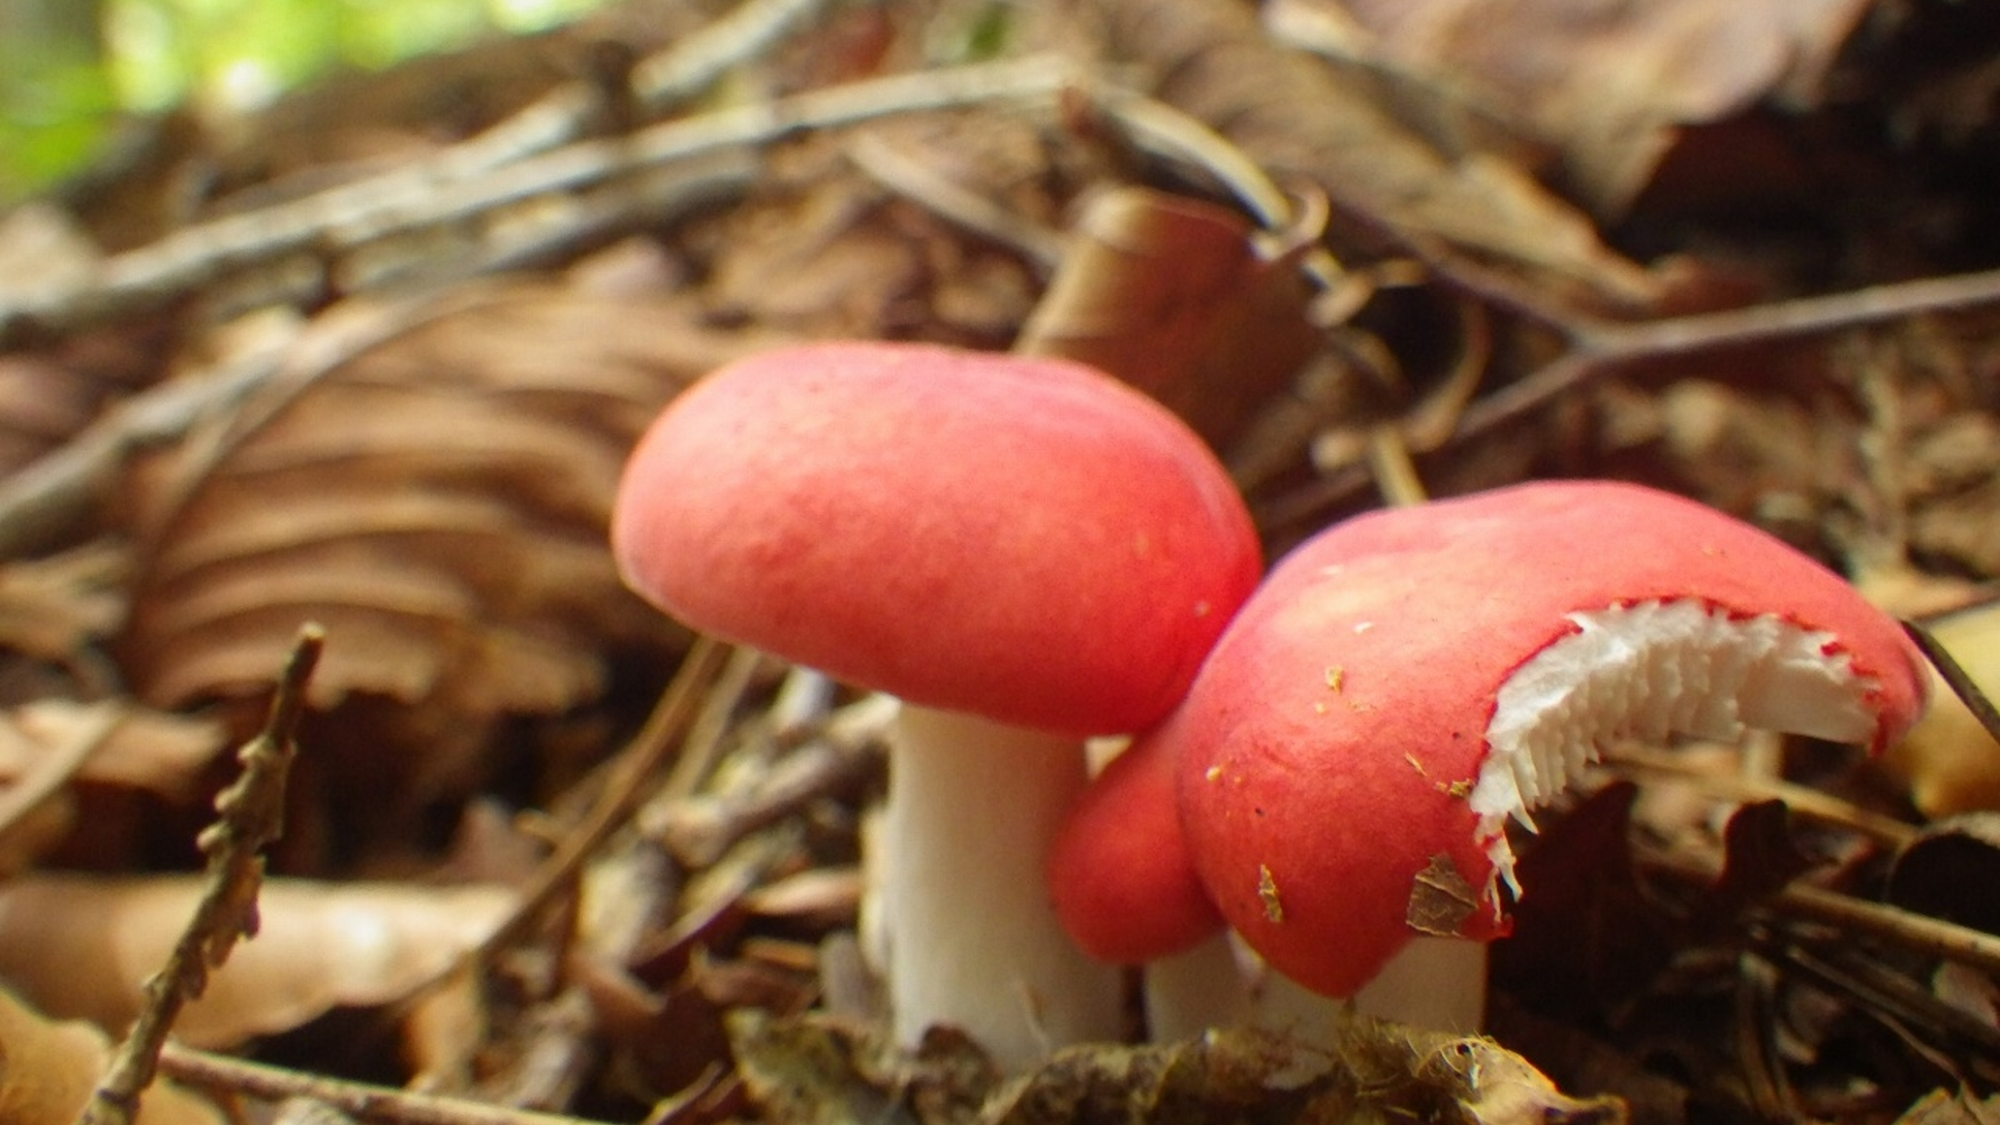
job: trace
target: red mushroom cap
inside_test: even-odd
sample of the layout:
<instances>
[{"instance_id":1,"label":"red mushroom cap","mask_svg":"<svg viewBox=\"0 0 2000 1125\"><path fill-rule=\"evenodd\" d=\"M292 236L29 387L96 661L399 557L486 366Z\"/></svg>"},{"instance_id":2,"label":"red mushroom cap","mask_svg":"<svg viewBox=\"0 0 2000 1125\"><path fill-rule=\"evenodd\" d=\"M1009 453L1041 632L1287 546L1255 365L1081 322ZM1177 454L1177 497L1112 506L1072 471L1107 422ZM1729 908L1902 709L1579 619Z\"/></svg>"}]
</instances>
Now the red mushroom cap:
<instances>
[{"instance_id":1,"label":"red mushroom cap","mask_svg":"<svg viewBox=\"0 0 2000 1125\"><path fill-rule=\"evenodd\" d=\"M667 612L698 629L777 653L863 687L885 690L917 703L1070 735L1135 730L1152 724L1177 703L1213 640L1260 576L1260 551L1249 517L1224 470L1191 430L1157 403L1093 370L1070 362L888 343L828 343L765 352L720 369L681 395L653 424L628 463L612 518L612 545L628 582Z\"/></svg>"},{"instance_id":2,"label":"red mushroom cap","mask_svg":"<svg viewBox=\"0 0 2000 1125\"><path fill-rule=\"evenodd\" d=\"M1737 694L1754 697L1792 673L1776 664L1837 665L1855 678L1828 725L1878 748L1915 722L1927 684L1918 657L1897 625L1837 576L1769 535L1688 500L1634 485L1578 482L1530 484L1457 500L1370 514L1327 530L1286 557L1221 638L1176 720L1186 724L1179 781L1188 841L1205 884L1227 920L1279 970L1317 992L1352 995L1418 930L1484 939L1504 931L1494 850L1505 853L1504 813L1474 809L1502 727L1501 698L1533 697L1525 711L1555 718L1556 749L1535 757L1556 789L1602 739L1735 724ZM1679 639L1624 647L1595 666L1622 670L1592 682L1575 664L1535 658L1597 626L1599 612L1674 615ZM1513 789L1506 760L1496 780Z\"/></svg>"},{"instance_id":3,"label":"red mushroom cap","mask_svg":"<svg viewBox=\"0 0 2000 1125\"><path fill-rule=\"evenodd\" d=\"M1181 749L1177 740L1186 723L1186 710L1177 710L1166 722L1141 736L1105 768L1067 812L1047 863L1047 880L1057 917L1079 948L1101 961L1136 965L1187 949L1225 925L1201 883L1188 850L1176 791Z\"/></svg>"}]
</instances>

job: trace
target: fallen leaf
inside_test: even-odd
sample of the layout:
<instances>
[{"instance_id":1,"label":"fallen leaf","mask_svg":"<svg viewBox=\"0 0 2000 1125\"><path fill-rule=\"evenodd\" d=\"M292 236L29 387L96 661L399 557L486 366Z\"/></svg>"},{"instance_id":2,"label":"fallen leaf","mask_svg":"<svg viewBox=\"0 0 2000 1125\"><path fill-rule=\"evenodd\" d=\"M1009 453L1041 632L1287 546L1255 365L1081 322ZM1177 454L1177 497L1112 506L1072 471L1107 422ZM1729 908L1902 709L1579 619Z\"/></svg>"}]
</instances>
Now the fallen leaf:
<instances>
[{"instance_id":1,"label":"fallen leaf","mask_svg":"<svg viewBox=\"0 0 2000 1125\"><path fill-rule=\"evenodd\" d=\"M1139 74L1147 93L1215 127L1280 182L1306 181L1324 193L1348 224L1338 235L1366 244L1382 227L1418 244L1441 243L1517 271L1536 286L1603 307L1633 309L1651 306L1663 292L1659 279L1605 245L1586 216L1541 186L1528 170L1483 151L1445 152L1382 108L1372 91L1329 68L1269 41L1251 9L1223 0L1097 0L1085 9L1114 68Z\"/></svg>"},{"instance_id":2,"label":"fallen leaf","mask_svg":"<svg viewBox=\"0 0 2000 1125\"><path fill-rule=\"evenodd\" d=\"M76 661L97 642L115 630L125 612L125 595L120 585L125 578L126 560L123 550L100 543L45 557L0 564L0 646L49 664L65 665Z\"/></svg>"},{"instance_id":3,"label":"fallen leaf","mask_svg":"<svg viewBox=\"0 0 2000 1125\"><path fill-rule=\"evenodd\" d=\"M352 702L340 721L307 732L327 754L334 740L363 756L350 772L362 807L414 805L462 792L480 775L489 732L514 715L554 715L596 699L612 653L665 653L679 629L622 587L605 541L610 503L626 452L675 389L765 337L703 329L666 301L596 298L530 285L385 311L349 310L360 339L305 384L273 384L213 433L198 434L135 472L126 484L124 521L137 541L131 617L116 650L140 697L162 708L242 700L255 708L299 624L315 619L328 633L310 700L322 712ZM340 326L299 344L328 350Z\"/></svg>"},{"instance_id":4,"label":"fallen leaf","mask_svg":"<svg viewBox=\"0 0 2000 1125\"><path fill-rule=\"evenodd\" d=\"M1420 1031L1354 1014L1341 1021L1328 1041L1307 1043L1267 1031L1225 1028L1184 1043L1140 1045L1086 1044L1061 1050L1024 1075L1002 1082L970 1047L930 1040L915 1054L893 1052L856 1027L811 1015L786 1019L747 1009L729 1015L731 1041L753 1098L782 1120L822 1122L866 1120L999 1125L1086 1123L1156 1125L1242 1120L1277 1123L1412 1120L1488 1125L1623 1125L1625 1109L1615 1098L1570 1099L1524 1060L1489 1040Z\"/></svg>"},{"instance_id":5,"label":"fallen leaf","mask_svg":"<svg viewBox=\"0 0 2000 1125\"><path fill-rule=\"evenodd\" d=\"M26 1006L12 994L0 988L0 1120L10 1125L73 1125L109 1063L111 1045L104 1031L85 1022L51 1020ZM172 1084L156 1081L142 1096L134 1125L221 1125L228 1120L213 1104Z\"/></svg>"},{"instance_id":6,"label":"fallen leaf","mask_svg":"<svg viewBox=\"0 0 2000 1125\"><path fill-rule=\"evenodd\" d=\"M816 338L921 337L966 346L1000 349L1011 339L1035 300L1038 284L1034 270L1010 250L967 235L918 199L900 199L855 167L850 136L830 133L805 139L772 156L752 202L692 236L713 258L703 297L718 316ZM1045 222L1057 205L1050 186L1065 180L1057 152L1034 123L1011 114L972 111L874 123L858 134L921 165L928 173L1031 223Z\"/></svg>"},{"instance_id":7,"label":"fallen leaf","mask_svg":"<svg viewBox=\"0 0 2000 1125\"><path fill-rule=\"evenodd\" d=\"M1948 1090L1940 1087L1914 1103L1896 1121L1895 1125L1991 1125L2000 1118L2000 1094L1978 1099L1965 1089Z\"/></svg>"},{"instance_id":8,"label":"fallen leaf","mask_svg":"<svg viewBox=\"0 0 2000 1125\"><path fill-rule=\"evenodd\" d=\"M260 932L236 946L227 962L212 974L205 994L182 1011L174 1032L196 1046L226 1048L258 1035L290 1030L338 1006L371 1006L395 1000L434 976L499 923L516 901L512 890L490 886L426 887L412 883L330 884L276 878L265 883L259 897ZM0 886L0 975L41 1010L122 1032L138 1014L146 979L160 968L195 908L202 882L194 876L107 878L31 874Z\"/></svg>"},{"instance_id":9,"label":"fallen leaf","mask_svg":"<svg viewBox=\"0 0 2000 1125\"><path fill-rule=\"evenodd\" d=\"M170 800L185 801L197 792L203 770L225 746L225 731L217 721L112 702L87 703L48 698L0 714L0 781L13 781L27 772L38 758L76 738L108 708L117 712L115 721L98 746L83 760L75 774L76 779L148 791Z\"/></svg>"},{"instance_id":10,"label":"fallen leaf","mask_svg":"<svg viewBox=\"0 0 2000 1125\"><path fill-rule=\"evenodd\" d=\"M1740 805L1730 816L1723 832L1723 868L1700 898L1689 922L1719 932L1735 928L1738 915L1746 908L1770 896L1813 867L1813 859L1801 850L1789 831L1790 814L1783 801L1769 800Z\"/></svg>"},{"instance_id":11,"label":"fallen leaf","mask_svg":"<svg viewBox=\"0 0 2000 1125\"><path fill-rule=\"evenodd\" d=\"M1617 216L1645 185L1679 128L1729 117L1766 97L1809 106L1818 100L1825 73L1873 0L1690 0L1664 5L1579 4L1550 0L1319 0L1311 6L1334 8L1369 38L1365 44L1404 66L1443 75L1486 92L1485 104L1505 107L1537 135L1554 140L1564 151L1565 177L1600 215Z\"/></svg>"},{"instance_id":12,"label":"fallen leaf","mask_svg":"<svg viewBox=\"0 0 2000 1125\"><path fill-rule=\"evenodd\" d=\"M1234 212L1198 200L1135 188L1120 188L1090 198L1078 220L1061 265L1015 343L1016 352L1059 356L1089 364L1145 392L1185 419L1213 448L1229 449L1257 409L1286 384L1320 341L1307 316L1306 293L1293 263L1265 260L1253 248L1251 226Z\"/></svg>"},{"instance_id":13,"label":"fallen leaf","mask_svg":"<svg viewBox=\"0 0 2000 1125\"><path fill-rule=\"evenodd\" d=\"M1614 782L1595 792L1568 813L1545 824L1535 846L1522 854L1517 869L1524 893L1513 909L1514 934L1490 947L1494 992L1505 992L1544 1016L1594 1015L1617 1008L1645 989L1674 953L1677 918L1644 890L1638 878L1631 843L1631 815L1638 788L1628 782Z\"/></svg>"}]
</instances>

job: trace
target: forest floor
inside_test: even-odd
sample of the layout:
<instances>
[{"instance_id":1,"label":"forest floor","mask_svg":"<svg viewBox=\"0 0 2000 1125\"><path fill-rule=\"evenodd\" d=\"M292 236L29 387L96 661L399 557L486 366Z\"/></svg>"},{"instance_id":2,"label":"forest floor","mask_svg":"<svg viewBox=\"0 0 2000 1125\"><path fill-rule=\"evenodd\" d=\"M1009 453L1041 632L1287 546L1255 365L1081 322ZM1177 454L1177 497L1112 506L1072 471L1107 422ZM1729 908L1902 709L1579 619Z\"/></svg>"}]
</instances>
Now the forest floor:
<instances>
[{"instance_id":1,"label":"forest floor","mask_svg":"<svg viewBox=\"0 0 2000 1125\"><path fill-rule=\"evenodd\" d=\"M1979 5L1897 0L1684 0L1584 18L1556 3L1104 0L1042 6L978 0L638 0L556 32L327 80L246 116L183 111L134 125L100 166L0 218L0 765L0 980L0 1105L7 1122L62 1125L97 1086L96 1120L117 1120L158 1065L142 1117L204 1122L306 1112L438 1123L1331 1120L1984 1123L2000 1119L2000 748L1940 679L1932 719L1882 756L1808 740L1613 748L1519 846L1528 892L1494 958L1484 1041L1359 1022L1304 1044L1244 1033L1163 1046L1090 1044L1008 1077L951 1034L896 1051L862 944L865 825L885 786L880 709L806 670L691 635L624 589L604 539L621 464L649 420L684 387L729 360L801 339L887 339L1084 360L1164 402L1217 451L1247 500L1269 559L1352 513L1543 478L1616 477L1687 495L1759 526L1845 574L1886 612L1925 624L1977 682L2000 688L1991 598L2000 552L2000 14ZM256 939L236 941L263 870Z\"/></svg>"}]
</instances>

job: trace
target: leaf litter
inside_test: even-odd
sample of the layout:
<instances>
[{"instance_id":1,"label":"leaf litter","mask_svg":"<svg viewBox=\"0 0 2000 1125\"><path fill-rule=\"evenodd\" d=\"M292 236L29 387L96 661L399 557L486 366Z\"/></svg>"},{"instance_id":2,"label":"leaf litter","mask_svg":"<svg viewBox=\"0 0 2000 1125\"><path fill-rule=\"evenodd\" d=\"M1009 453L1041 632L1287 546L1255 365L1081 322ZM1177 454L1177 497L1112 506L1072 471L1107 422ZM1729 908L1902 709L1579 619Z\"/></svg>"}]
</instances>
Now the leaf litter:
<instances>
[{"instance_id":1,"label":"leaf litter","mask_svg":"<svg viewBox=\"0 0 2000 1125\"><path fill-rule=\"evenodd\" d=\"M696 642L622 590L602 541L612 482L637 431L681 387L735 354L800 337L875 336L1080 356L1159 396L1229 455L1272 549L1385 497L1577 474L1643 479L1747 517L1843 568L1892 611L1923 619L1982 684L1996 572L1993 277L1990 226L1993 25L1964 7L1841 0L1594 11L1554 3L1115 0L1033 9L968 0L898 0L876 7L748 0L626 6L566 30L335 82L238 121L169 118L143 160L6 217L0 247L0 723L6 868L0 962L17 993L61 1010L55 986L92 986L88 1011L122 1035L184 914L195 839L305 619L326 628L263 906L265 934L238 948L177 1027L187 1040L285 1066L166 1046L169 1072L264 1104L299 1094L371 1119L520 1125L551 1120L1285 1120L1990 1122L2000 1073L1999 937L1965 903L1990 858L1976 817L1994 809L1999 752L1941 693L1937 719L1878 765L1831 746L1699 747L1617 757L1521 851L1532 891L1496 957L1488 1040L1452 1040L1351 1020L1335 1042L1298 1043L1235 1030L1185 1044L1087 1044L1009 1079L947 1031L906 1052L880 1041L864 842L881 783L880 702ZM43 1016L10 1006L0 1029L8 1120L70 1117L109 1056ZM59 931L136 943L119 961ZM141 1113L182 1115L163 1085Z\"/></svg>"}]
</instances>

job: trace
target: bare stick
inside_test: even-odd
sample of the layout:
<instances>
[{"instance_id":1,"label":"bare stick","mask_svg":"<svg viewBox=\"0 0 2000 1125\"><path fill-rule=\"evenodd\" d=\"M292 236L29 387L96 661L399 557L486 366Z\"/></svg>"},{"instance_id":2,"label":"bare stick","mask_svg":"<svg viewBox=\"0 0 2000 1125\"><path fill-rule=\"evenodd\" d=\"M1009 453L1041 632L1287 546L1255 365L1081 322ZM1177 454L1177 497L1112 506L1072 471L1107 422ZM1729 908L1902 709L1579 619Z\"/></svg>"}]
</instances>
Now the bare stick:
<instances>
[{"instance_id":1,"label":"bare stick","mask_svg":"<svg viewBox=\"0 0 2000 1125\"><path fill-rule=\"evenodd\" d=\"M1542 308L1529 314L1569 334L1576 343L1568 354L1472 403L1460 417L1449 443L1471 440L1525 416L1607 373L1647 360L1685 356L1887 322L1908 316L1970 310L2000 304L2000 270L1868 287L1847 292L1628 325L1597 321L1571 321ZM1260 506L1256 513L1260 526L1283 526L1301 521L1322 509L1355 499L1369 483L1367 472L1349 467ZM1523 302L1502 299L1502 303L1522 310Z\"/></svg>"},{"instance_id":2,"label":"bare stick","mask_svg":"<svg viewBox=\"0 0 2000 1125\"><path fill-rule=\"evenodd\" d=\"M338 255L381 238L465 221L509 205L552 193L574 191L677 162L739 160L749 151L803 131L852 125L894 114L1005 102L1052 102L1072 73L1060 59L1041 56L872 79L678 120L616 138L579 142L464 180L426 178L415 191L407 171L337 187L307 197L182 228L152 244L106 260L86 282L0 295L0 347L32 331L63 332L157 308L243 268L299 254Z\"/></svg>"},{"instance_id":3,"label":"bare stick","mask_svg":"<svg viewBox=\"0 0 2000 1125\"><path fill-rule=\"evenodd\" d=\"M486 964L499 952L519 941L539 920L543 911L573 884L582 866L649 796L643 782L661 770L677 747L704 691L729 654L728 647L706 637L698 639L642 729L622 753L619 766L605 781L601 794L576 829L568 834L535 874L512 915L460 960L460 967ZM440 979L453 975L457 969L447 971Z\"/></svg>"},{"instance_id":4,"label":"bare stick","mask_svg":"<svg viewBox=\"0 0 2000 1125\"><path fill-rule=\"evenodd\" d=\"M106 701L91 705L82 730L75 732L59 747L39 754L21 778L0 793L0 837L14 829L20 821L63 788L124 721L127 712L122 704Z\"/></svg>"},{"instance_id":5,"label":"bare stick","mask_svg":"<svg viewBox=\"0 0 2000 1125\"><path fill-rule=\"evenodd\" d=\"M436 300L413 299L382 307L355 302L336 314L321 316L282 349L256 352L206 375L173 380L151 388L121 403L61 446L0 481L0 559L18 557L55 546L82 522L129 458L147 448L179 440L200 421L226 415L269 385L281 383L300 390L363 352L428 323L495 299L491 289L481 289Z\"/></svg>"},{"instance_id":6,"label":"bare stick","mask_svg":"<svg viewBox=\"0 0 2000 1125\"><path fill-rule=\"evenodd\" d=\"M1772 894L1764 903L1775 913L1828 923L1918 953L1971 967L1989 973L2000 973L2000 936L1917 913L1793 881ZM1671 853L1648 851L1642 856L1645 866L1687 882L1708 885L1722 872L1722 858L1719 854L1682 849Z\"/></svg>"},{"instance_id":7,"label":"bare stick","mask_svg":"<svg viewBox=\"0 0 2000 1125\"><path fill-rule=\"evenodd\" d=\"M1924 627L1914 622L1906 620L1901 623L1904 630L1990 737L2000 740L2000 713L1974 680L1942 643Z\"/></svg>"},{"instance_id":8,"label":"bare stick","mask_svg":"<svg viewBox=\"0 0 2000 1125\"><path fill-rule=\"evenodd\" d=\"M321 1102L357 1119L401 1125L591 1125L586 1119L543 1113L324 1077L235 1059L197 1050L178 1044L169 1044L161 1055L161 1069L178 1081L217 1090L227 1090L271 1102L299 1096Z\"/></svg>"},{"instance_id":9,"label":"bare stick","mask_svg":"<svg viewBox=\"0 0 2000 1125\"><path fill-rule=\"evenodd\" d=\"M131 1125L141 1095L158 1068L162 1048L183 1005L204 992L211 969L223 963L239 938L254 935L257 927L256 901L265 868L261 851L282 834L285 786L295 751L294 734L305 705L306 690L324 644L321 626L304 624L279 677L264 729L237 753L243 769L236 781L216 799L219 818L197 840L207 860L207 887L193 917L162 968L145 982L145 1003L134 1026L116 1050L105 1074L78 1117L79 1125Z\"/></svg>"}]
</instances>

